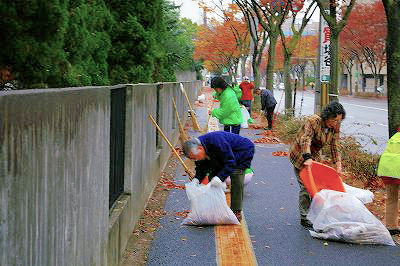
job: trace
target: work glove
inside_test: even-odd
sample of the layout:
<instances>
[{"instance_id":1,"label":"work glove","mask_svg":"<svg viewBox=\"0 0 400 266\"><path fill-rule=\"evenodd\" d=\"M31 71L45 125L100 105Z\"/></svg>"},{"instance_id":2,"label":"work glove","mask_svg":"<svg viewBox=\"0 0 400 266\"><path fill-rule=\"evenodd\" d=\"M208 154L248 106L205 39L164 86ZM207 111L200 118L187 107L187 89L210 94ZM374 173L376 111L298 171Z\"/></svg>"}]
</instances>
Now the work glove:
<instances>
[{"instance_id":1,"label":"work glove","mask_svg":"<svg viewBox=\"0 0 400 266\"><path fill-rule=\"evenodd\" d=\"M227 187L225 182L222 182L220 178L217 176L213 177L213 178L210 183L211 186L216 187L220 187L225 191L226 191L226 187Z\"/></svg>"},{"instance_id":2,"label":"work glove","mask_svg":"<svg viewBox=\"0 0 400 266\"><path fill-rule=\"evenodd\" d=\"M221 186L222 181L221 180L218 176L214 176L216 177L213 177L210 183L211 186L215 186L216 187Z\"/></svg>"}]
</instances>

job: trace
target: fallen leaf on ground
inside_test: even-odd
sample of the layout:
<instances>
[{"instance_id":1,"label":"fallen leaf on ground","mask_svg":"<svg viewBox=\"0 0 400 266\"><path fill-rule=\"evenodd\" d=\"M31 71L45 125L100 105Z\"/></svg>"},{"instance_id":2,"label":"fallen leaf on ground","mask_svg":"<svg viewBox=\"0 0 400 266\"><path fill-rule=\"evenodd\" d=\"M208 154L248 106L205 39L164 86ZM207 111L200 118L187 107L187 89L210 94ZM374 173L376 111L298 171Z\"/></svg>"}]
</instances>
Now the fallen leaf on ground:
<instances>
[{"instance_id":1,"label":"fallen leaf on ground","mask_svg":"<svg viewBox=\"0 0 400 266\"><path fill-rule=\"evenodd\" d=\"M271 153L273 154L271 155L276 156L286 156L284 157L288 156L288 152L284 151L276 151Z\"/></svg>"},{"instance_id":2,"label":"fallen leaf on ground","mask_svg":"<svg viewBox=\"0 0 400 266\"><path fill-rule=\"evenodd\" d=\"M257 139L253 142L255 143L259 143L274 144L279 144L281 143L279 139L274 137L262 137L264 138Z\"/></svg>"}]
</instances>

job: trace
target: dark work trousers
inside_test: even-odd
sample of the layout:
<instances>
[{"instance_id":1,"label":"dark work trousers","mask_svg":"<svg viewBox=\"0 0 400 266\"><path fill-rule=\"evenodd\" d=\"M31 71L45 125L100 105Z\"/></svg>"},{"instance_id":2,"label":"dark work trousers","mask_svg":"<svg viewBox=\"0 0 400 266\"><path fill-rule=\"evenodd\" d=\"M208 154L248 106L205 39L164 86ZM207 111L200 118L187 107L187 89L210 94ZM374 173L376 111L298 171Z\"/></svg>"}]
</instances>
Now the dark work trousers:
<instances>
[{"instance_id":1,"label":"dark work trousers","mask_svg":"<svg viewBox=\"0 0 400 266\"><path fill-rule=\"evenodd\" d=\"M240 124L238 125L224 125L224 131L232 133L237 134L239 135L241 126Z\"/></svg>"},{"instance_id":2,"label":"dark work trousers","mask_svg":"<svg viewBox=\"0 0 400 266\"><path fill-rule=\"evenodd\" d=\"M268 122L268 128L271 129L272 129L273 123L272 125L273 121L273 117L274 111L276 105L274 105L271 107L266 108L265 112L264 113L265 116Z\"/></svg>"},{"instance_id":3,"label":"dark work trousers","mask_svg":"<svg viewBox=\"0 0 400 266\"><path fill-rule=\"evenodd\" d=\"M305 187L300 178L299 174L300 170L295 167L294 168L294 172L296 177L299 184L300 189L299 194L299 207L300 217L302 220L306 220L307 219L306 217L308 213L311 202L311 199L308 193L305 188Z\"/></svg>"},{"instance_id":4,"label":"dark work trousers","mask_svg":"<svg viewBox=\"0 0 400 266\"><path fill-rule=\"evenodd\" d=\"M245 173L244 175L244 170L240 169L234 169L230 176L231 180L231 210L234 211L241 211L242 209L243 195L244 179Z\"/></svg>"}]
</instances>

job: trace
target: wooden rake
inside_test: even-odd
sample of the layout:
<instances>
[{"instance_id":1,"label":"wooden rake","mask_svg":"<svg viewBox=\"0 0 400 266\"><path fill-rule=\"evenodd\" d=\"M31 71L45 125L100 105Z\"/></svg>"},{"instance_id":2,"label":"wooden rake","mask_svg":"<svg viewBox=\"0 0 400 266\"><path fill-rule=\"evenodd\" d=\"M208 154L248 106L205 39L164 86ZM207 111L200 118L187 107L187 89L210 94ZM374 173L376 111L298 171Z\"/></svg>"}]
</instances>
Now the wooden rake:
<instances>
[{"instance_id":1,"label":"wooden rake","mask_svg":"<svg viewBox=\"0 0 400 266\"><path fill-rule=\"evenodd\" d=\"M200 132L201 132L201 129L198 123L197 119L193 110L189 99L185 89L182 83L180 83L180 88L186 99L188 104L190 116L191 116L193 130Z\"/></svg>"},{"instance_id":2,"label":"wooden rake","mask_svg":"<svg viewBox=\"0 0 400 266\"><path fill-rule=\"evenodd\" d=\"M173 105L175 113L178 123L179 130L180 134L179 136L182 146L184 142L189 139L189 138L184 130L183 126L180 119L179 114L177 110L176 103L174 98L172 98Z\"/></svg>"},{"instance_id":3,"label":"wooden rake","mask_svg":"<svg viewBox=\"0 0 400 266\"><path fill-rule=\"evenodd\" d=\"M158 125L154 118L149 114L148 116L150 120L159 132L163 138L167 143L174 154L175 154L182 165L185 171L189 176L189 180L191 181L194 177L194 175L189 169L182 159L178 153L175 149L175 148L168 139L165 135L164 133Z\"/></svg>"}]
</instances>

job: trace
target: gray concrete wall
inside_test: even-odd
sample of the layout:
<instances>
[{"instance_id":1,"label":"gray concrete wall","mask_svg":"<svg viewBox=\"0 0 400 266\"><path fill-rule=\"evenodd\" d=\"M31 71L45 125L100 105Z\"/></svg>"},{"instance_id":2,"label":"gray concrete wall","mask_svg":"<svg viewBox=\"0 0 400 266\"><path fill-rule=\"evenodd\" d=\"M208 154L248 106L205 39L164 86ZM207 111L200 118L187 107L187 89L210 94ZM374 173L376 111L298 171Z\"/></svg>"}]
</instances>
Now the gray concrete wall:
<instances>
[{"instance_id":1,"label":"gray concrete wall","mask_svg":"<svg viewBox=\"0 0 400 266\"><path fill-rule=\"evenodd\" d=\"M178 128L173 113L171 97L175 97L180 115L183 120L187 118L187 105L178 83L123 85L112 87L81 88L0 92L0 265L118 265L122 253L128 238L140 216L154 188L170 154L169 146L160 138L156 147L156 131L147 118L148 113L156 117L157 104L159 109L159 124L174 145L178 137ZM108 207L109 179L110 103L110 89L126 87L125 171L124 192L110 211ZM191 101L195 100L202 84L198 81L183 83Z\"/></svg>"},{"instance_id":2,"label":"gray concrete wall","mask_svg":"<svg viewBox=\"0 0 400 266\"><path fill-rule=\"evenodd\" d=\"M95 89L49 90L38 90L23 92L2 93L0 100L1 127L0 152L0 232L0 265L100 265L106 258L108 215L108 197L109 143L104 140L109 140L109 90L102 88Z\"/></svg>"}]
</instances>

